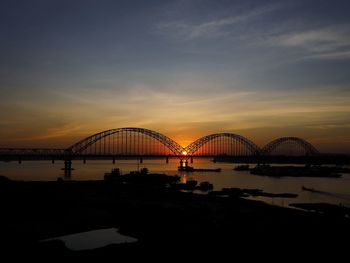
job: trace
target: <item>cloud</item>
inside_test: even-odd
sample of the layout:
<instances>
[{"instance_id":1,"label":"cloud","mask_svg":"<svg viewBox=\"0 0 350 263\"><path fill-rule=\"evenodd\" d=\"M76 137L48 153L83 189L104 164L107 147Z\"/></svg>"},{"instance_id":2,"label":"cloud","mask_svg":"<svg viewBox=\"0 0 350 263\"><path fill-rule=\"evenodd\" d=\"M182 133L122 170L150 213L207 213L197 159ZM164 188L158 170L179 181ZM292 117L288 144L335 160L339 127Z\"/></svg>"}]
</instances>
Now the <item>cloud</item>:
<instances>
[{"instance_id":1,"label":"cloud","mask_svg":"<svg viewBox=\"0 0 350 263\"><path fill-rule=\"evenodd\" d=\"M277 4L265 6L248 11L244 13L225 17L220 17L213 20L208 21L204 21L200 23L194 23L182 21L178 21L162 22L156 25L157 32L167 36L170 36L179 40L192 40L201 39L218 38L224 36L230 36L232 33L232 27L237 24L241 24L248 21L256 19L266 14L280 9L282 5Z\"/></svg>"},{"instance_id":2,"label":"cloud","mask_svg":"<svg viewBox=\"0 0 350 263\"><path fill-rule=\"evenodd\" d=\"M319 54L315 54L308 56L303 57L303 59L350 59L350 50L346 51L340 52L330 52Z\"/></svg>"},{"instance_id":3,"label":"cloud","mask_svg":"<svg viewBox=\"0 0 350 263\"><path fill-rule=\"evenodd\" d=\"M338 25L329 27L284 34L272 37L266 42L270 45L293 49L296 49L302 52L302 59L350 59L350 25Z\"/></svg>"}]
</instances>

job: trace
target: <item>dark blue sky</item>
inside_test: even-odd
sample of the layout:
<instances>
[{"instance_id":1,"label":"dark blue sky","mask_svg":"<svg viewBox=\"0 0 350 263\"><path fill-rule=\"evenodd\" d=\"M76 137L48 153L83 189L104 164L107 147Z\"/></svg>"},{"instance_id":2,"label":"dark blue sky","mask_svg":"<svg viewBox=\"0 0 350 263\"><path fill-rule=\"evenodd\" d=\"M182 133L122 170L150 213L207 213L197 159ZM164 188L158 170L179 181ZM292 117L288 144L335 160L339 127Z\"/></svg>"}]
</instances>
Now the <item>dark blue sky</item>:
<instances>
[{"instance_id":1,"label":"dark blue sky","mask_svg":"<svg viewBox=\"0 0 350 263\"><path fill-rule=\"evenodd\" d=\"M350 1L225 1L221 0L145 1L55 1L51 0L35 1L5 1L0 3L0 92L0 125L1 145L48 145L63 146L82 136L104 129L128 126L140 126L162 131L185 144L205 133L225 131L235 132L253 138L262 144L278 136L292 135L304 137L325 150L346 151L350 145L350 28Z\"/></svg>"}]
</instances>

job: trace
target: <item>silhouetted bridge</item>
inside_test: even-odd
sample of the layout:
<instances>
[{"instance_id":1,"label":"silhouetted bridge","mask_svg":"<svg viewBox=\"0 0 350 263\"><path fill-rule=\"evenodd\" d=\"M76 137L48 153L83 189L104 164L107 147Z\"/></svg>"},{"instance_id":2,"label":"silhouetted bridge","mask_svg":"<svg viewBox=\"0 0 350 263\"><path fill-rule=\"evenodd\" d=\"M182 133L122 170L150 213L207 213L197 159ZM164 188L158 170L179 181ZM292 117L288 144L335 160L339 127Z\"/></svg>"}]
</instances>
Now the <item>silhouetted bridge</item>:
<instances>
[{"instance_id":1,"label":"silhouetted bridge","mask_svg":"<svg viewBox=\"0 0 350 263\"><path fill-rule=\"evenodd\" d=\"M198 139L186 147L183 147L170 138L160 133L148 129L138 128L118 128L97 133L85 138L66 149L52 149L4 148L0 148L0 159L5 161L16 160L20 162L23 160L57 160L92 159L96 158L103 159L138 158L167 158L175 157L185 160L196 157L233 158L254 158L264 156L278 155L299 156L314 156L319 154L318 150L308 142L300 138L294 137L285 137L274 140L262 148L243 136L231 133L220 133L208 135Z\"/></svg>"}]
</instances>

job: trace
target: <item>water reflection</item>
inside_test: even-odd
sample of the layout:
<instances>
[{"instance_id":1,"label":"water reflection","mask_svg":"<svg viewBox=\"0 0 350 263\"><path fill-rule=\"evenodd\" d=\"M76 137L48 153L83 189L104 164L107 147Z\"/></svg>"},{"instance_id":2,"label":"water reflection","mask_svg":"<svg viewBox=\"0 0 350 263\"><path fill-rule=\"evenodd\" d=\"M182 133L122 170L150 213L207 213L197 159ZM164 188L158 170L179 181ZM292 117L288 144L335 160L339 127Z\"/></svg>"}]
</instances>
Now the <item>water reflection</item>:
<instances>
[{"instance_id":1,"label":"water reflection","mask_svg":"<svg viewBox=\"0 0 350 263\"><path fill-rule=\"evenodd\" d=\"M181 172L180 175L181 180L179 181L183 184L186 184L187 182L187 173L185 172Z\"/></svg>"}]
</instances>

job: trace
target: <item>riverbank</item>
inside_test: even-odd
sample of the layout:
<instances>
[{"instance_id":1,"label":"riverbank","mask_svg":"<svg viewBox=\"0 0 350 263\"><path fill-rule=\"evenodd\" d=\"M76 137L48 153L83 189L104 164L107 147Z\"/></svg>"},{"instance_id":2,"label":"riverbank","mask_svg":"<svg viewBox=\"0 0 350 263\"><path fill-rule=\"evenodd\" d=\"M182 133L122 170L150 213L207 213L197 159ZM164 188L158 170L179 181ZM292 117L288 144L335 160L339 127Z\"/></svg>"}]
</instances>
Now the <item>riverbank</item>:
<instances>
[{"instance_id":1,"label":"riverbank","mask_svg":"<svg viewBox=\"0 0 350 263\"><path fill-rule=\"evenodd\" d=\"M227 197L189 193L175 190L167 184L123 183L108 181L69 181L47 182L17 182L0 178L0 197L2 201L1 232L2 251L14 251L18 255L43 255L47 253L69 257L85 257L105 255L120 255L135 256L139 253L184 253L182 249L193 255L224 250L228 248L234 249L237 253L246 249L268 249L272 246L276 249L289 250L293 244L293 249L314 246L330 248L335 245L333 239L342 240L350 235L350 219L338 215L313 213L268 205L259 201L246 200L236 196ZM121 234L137 238L139 242L130 244L110 245L106 247L87 251L69 251L62 242L56 241L45 243L37 242L40 240L80 232L111 227L119 228Z\"/></svg>"}]
</instances>

